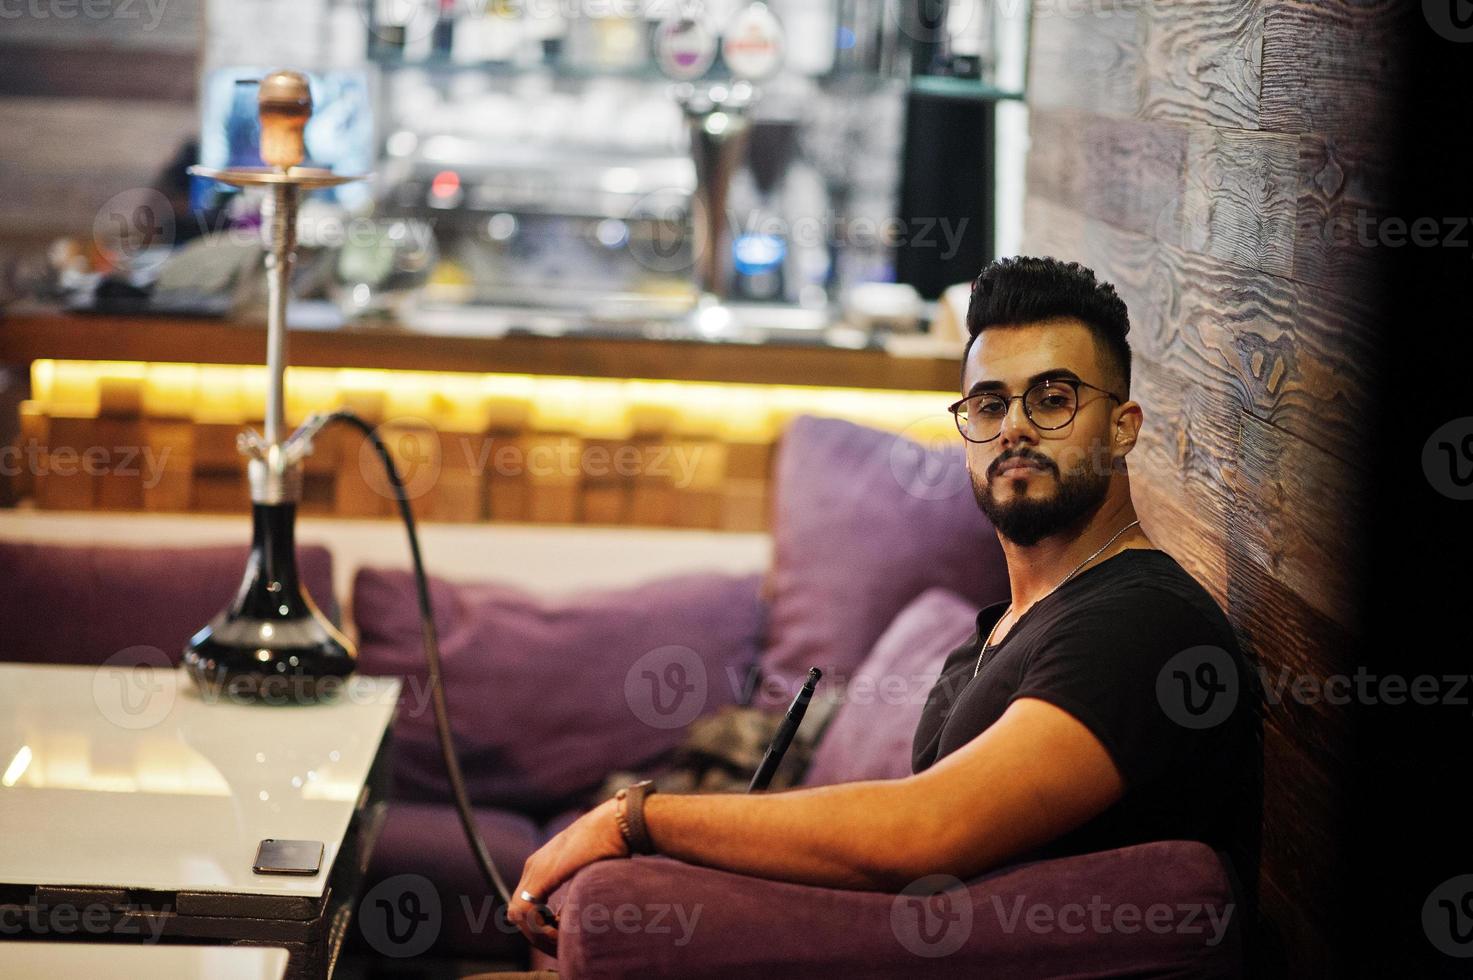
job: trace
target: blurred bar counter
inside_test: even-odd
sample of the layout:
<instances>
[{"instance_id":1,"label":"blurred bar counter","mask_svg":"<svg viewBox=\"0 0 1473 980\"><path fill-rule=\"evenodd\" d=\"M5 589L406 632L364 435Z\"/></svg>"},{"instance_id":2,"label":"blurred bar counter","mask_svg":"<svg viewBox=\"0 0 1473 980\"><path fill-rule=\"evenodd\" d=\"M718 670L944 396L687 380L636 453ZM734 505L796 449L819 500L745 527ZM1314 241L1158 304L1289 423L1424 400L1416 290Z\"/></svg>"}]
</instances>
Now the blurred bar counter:
<instances>
[{"instance_id":1,"label":"blurred bar counter","mask_svg":"<svg viewBox=\"0 0 1473 980\"><path fill-rule=\"evenodd\" d=\"M877 348L854 349L820 344L739 343L691 338L653 339L580 333L555 336L516 331L489 336L385 326L300 329L292 324L289 363L302 366L627 378L905 390L954 390L960 381L960 356L899 357ZM260 325L240 324L218 319L59 313L38 308L15 307L0 316L0 363L23 364L40 358L238 364L265 363L265 332Z\"/></svg>"},{"instance_id":2,"label":"blurred bar counter","mask_svg":"<svg viewBox=\"0 0 1473 980\"><path fill-rule=\"evenodd\" d=\"M961 352L900 357L883 349L602 335L594 332L548 336L516 332L491 337L375 326L291 330L287 390L287 421L294 426L313 413L347 406L388 432L419 514L426 520L663 526L753 531L768 528L773 449L788 420L801 413L831 416L899 432L924 445L960 440L944 407L955 398ZM0 500L9 506L62 510L244 512L250 504L235 434L260 423L265 399L265 330L215 319L79 314L13 307L0 320L0 364L22 369L29 382L14 439L5 439L8 464L0 476ZM342 429L323 434L306 466L303 513L386 518L392 498L360 436Z\"/></svg>"}]
</instances>

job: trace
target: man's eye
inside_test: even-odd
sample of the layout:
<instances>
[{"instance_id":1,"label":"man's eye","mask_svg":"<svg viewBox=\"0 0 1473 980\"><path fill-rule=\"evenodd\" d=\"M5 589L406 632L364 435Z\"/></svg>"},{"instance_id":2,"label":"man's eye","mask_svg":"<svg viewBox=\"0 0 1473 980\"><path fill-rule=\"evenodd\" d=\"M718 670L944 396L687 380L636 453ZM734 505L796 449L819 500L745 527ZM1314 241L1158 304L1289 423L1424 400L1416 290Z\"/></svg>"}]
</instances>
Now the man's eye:
<instances>
[{"instance_id":1,"label":"man's eye","mask_svg":"<svg viewBox=\"0 0 1473 980\"><path fill-rule=\"evenodd\" d=\"M1005 410L1005 403L999 400L990 401L979 403L976 408L977 414L994 416L1002 414Z\"/></svg>"}]
</instances>

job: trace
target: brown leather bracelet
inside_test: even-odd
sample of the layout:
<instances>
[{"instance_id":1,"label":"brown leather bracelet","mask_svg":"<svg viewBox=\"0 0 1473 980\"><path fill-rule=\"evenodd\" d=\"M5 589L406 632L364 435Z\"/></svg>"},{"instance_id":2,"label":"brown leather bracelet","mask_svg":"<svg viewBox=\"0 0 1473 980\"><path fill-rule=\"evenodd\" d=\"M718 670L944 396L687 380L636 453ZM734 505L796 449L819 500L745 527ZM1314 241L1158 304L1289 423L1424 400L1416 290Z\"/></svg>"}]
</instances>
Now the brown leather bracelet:
<instances>
[{"instance_id":1,"label":"brown leather bracelet","mask_svg":"<svg viewBox=\"0 0 1473 980\"><path fill-rule=\"evenodd\" d=\"M644 818L644 801L649 794L655 792L656 788L651 780L644 780L617 791L615 813L620 832L631 854L655 854L655 849Z\"/></svg>"}]
</instances>

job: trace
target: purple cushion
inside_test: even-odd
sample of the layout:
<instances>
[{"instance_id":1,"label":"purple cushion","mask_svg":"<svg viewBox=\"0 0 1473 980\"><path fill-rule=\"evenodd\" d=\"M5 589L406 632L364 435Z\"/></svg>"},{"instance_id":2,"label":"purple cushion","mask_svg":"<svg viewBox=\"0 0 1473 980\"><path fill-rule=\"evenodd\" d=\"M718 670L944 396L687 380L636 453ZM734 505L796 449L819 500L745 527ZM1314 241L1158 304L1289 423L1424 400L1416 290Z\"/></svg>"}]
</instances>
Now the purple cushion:
<instances>
[{"instance_id":1,"label":"purple cushion","mask_svg":"<svg viewBox=\"0 0 1473 980\"><path fill-rule=\"evenodd\" d=\"M495 584L456 585L434 578L431 583L454 735L471 795L478 804L507 806L546 817L595 789L610 770L644 766L674 747L693 718L740 700L764 633L765 617L758 576L703 574L668 579L634 588L586 594L570 602L547 601L510 586ZM412 576L408 572L362 569L356 576L353 608L360 635L360 671L408 678L395 727L395 793L411 799L450 799L434 733Z\"/></svg>"},{"instance_id":2,"label":"purple cushion","mask_svg":"<svg viewBox=\"0 0 1473 980\"><path fill-rule=\"evenodd\" d=\"M822 785L859 780L900 778L911 774L912 744L926 699L948 655L972 636L978 608L945 588L928 589L898 615L844 689L842 701L824 732L803 781L804 785Z\"/></svg>"},{"instance_id":3,"label":"purple cushion","mask_svg":"<svg viewBox=\"0 0 1473 980\"><path fill-rule=\"evenodd\" d=\"M1242 976L1242 931L1231 883L1216 852L1199 841L1164 841L1016 866L981 876L925 902L916 895L925 879L901 894L822 888L755 878L658 857L595 862L554 893L550 903L561 918L558 954L559 972L585 980L634 976L645 978L774 978L825 976L852 978L1230 977ZM609 909L629 908L621 928L610 928ZM570 928L585 921L601 928Z\"/></svg>"},{"instance_id":4,"label":"purple cushion","mask_svg":"<svg viewBox=\"0 0 1473 980\"><path fill-rule=\"evenodd\" d=\"M950 587L978 608L1007 597L1007 571L995 531L977 506L965 468L963 446L959 437L955 445L932 450L899 436L836 419L799 417L783 432L776 464L774 559L768 585L772 609L771 642L761 658L764 675L780 683L763 685L761 701L786 700L812 665L843 674L852 673L890 623L908 603L932 586Z\"/></svg>"},{"instance_id":5,"label":"purple cushion","mask_svg":"<svg viewBox=\"0 0 1473 980\"><path fill-rule=\"evenodd\" d=\"M93 665L131 648L151 646L177 665L185 643L232 600L241 583L249 550L246 545L193 548L135 548L0 542L0 565L9 573L0 595L0 633L5 639L0 658L9 661ZM322 546L298 547L299 576L316 603L329 616L334 615L331 554ZM242 526L242 539L249 539L249 523Z\"/></svg>"}]
</instances>

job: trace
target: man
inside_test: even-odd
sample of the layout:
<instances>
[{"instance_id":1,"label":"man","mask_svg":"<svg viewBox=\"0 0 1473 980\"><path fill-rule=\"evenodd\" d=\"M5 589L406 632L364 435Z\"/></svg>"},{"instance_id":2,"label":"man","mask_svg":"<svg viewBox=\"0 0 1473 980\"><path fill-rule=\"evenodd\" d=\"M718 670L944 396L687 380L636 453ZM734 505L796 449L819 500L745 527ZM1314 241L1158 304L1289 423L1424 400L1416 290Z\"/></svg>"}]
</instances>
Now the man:
<instances>
[{"instance_id":1,"label":"man","mask_svg":"<svg viewBox=\"0 0 1473 980\"><path fill-rule=\"evenodd\" d=\"M981 610L973 639L948 657L915 733L912 777L751 795L633 795L599 805L528 858L508 916L540 948L551 949L557 933L535 910L557 886L590 862L625 857L635 848L744 874L821 886L895 891L928 874L945 873L965 879L1012 861L1114 848L1150 840L1199 839L1227 852L1238 876L1254 881L1260 752L1254 687L1226 619L1209 594L1168 555L1156 549L1135 517L1125 461L1143 425L1142 407L1129 399L1128 311L1113 289L1079 264L1017 257L994 262L976 279L967 318L970 337L963 357L962 400L952 407L964 436L974 494L998 532L1010 574L1011 600Z\"/></svg>"}]
</instances>

